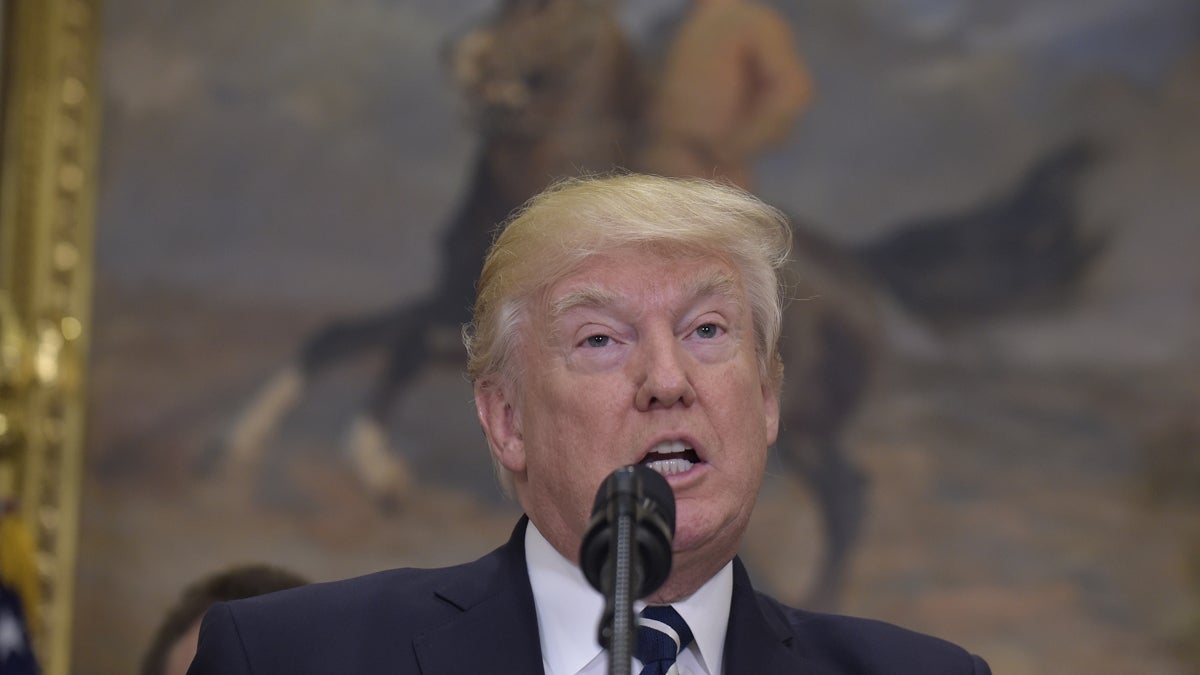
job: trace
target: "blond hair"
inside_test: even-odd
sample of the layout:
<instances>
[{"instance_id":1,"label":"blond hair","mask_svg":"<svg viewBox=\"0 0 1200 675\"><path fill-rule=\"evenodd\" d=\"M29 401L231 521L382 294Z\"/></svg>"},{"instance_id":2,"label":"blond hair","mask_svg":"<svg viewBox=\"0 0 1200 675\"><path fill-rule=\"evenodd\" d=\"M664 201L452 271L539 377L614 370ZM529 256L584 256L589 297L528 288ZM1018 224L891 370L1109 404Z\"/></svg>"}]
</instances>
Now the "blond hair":
<instances>
[{"instance_id":1,"label":"blond hair","mask_svg":"<svg viewBox=\"0 0 1200 675\"><path fill-rule=\"evenodd\" d=\"M478 284L473 321L463 328L463 338L468 354L468 374L473 382L487 384L498 380L519 388L518 329L528 313L530 301L592 256L631 246L662 245L719 257L732 263L741 275L749 298L761 376L778 390L783 372L777 348L782 318L780 271L790 252L791 232L784 214L736 187L702 179L623 174L615 176L563 179L529 201L500 230L487 255Z\"/></svg>"}]
</instances>

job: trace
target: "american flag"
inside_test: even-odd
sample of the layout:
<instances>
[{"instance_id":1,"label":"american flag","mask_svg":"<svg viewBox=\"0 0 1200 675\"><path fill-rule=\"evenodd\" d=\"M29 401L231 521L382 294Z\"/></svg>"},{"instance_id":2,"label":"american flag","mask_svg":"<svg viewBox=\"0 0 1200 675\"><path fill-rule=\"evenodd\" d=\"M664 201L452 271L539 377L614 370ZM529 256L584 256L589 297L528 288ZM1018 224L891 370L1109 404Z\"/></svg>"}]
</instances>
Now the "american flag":
<instances>
[{"instance_id":1,"label":"american flag","mask_svg":"<svg viewBox=\"0 0 1200 675\"><path fill-rule=\"evenodd\" d=\"M0 584L0 675L37 675L40 671L33 653L20 597L5 585Z\"/></svg>"}]
</instances>

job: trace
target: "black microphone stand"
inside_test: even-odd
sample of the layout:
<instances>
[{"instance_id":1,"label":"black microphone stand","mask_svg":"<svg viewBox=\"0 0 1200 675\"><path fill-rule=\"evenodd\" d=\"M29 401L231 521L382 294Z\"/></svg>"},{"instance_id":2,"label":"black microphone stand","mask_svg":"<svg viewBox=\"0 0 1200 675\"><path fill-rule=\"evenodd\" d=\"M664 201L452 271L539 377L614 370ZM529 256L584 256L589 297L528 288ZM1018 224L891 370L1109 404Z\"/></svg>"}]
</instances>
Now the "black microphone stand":
<instances>
[{"instance_id":1,"label":"black microphone stand","mask_svg":"<svg viewBox=\"0 0 1200 675\"><path fill-rule=\"evenodd\" d=\"M598 643L609 652L609 675L629 675L636 629L633 613L633 600L652 594L667 580L671 567L671 545L675 524L675 502L673 493L665 478L644 466L631 465L616 469L598 489L592 518L581 542L580 566L589 583L605 596L605 606L598 630Z\"/></svg>"},{"instance_id":2,"label":"black microphone stand","mask_svg":"<svg viewBox=\"0 0 1200 675\"><path fill-rule=\"evenodd\" d=\"M613 475L617 479L610 507L613 511L610 522L614 523L614 544L610 548L604 583L612 592L605 593L606 604L600 627L599 641L609 652L609 675L627 675L632 656L632 649L635 630L633 619L634 589L641 586L641 580L632 578L641 567L637 560L638 552L634 542L634 522L636 517L638 495L641 491L636 475L631 471L619 471Z\"/></svg>"}]
</instances>

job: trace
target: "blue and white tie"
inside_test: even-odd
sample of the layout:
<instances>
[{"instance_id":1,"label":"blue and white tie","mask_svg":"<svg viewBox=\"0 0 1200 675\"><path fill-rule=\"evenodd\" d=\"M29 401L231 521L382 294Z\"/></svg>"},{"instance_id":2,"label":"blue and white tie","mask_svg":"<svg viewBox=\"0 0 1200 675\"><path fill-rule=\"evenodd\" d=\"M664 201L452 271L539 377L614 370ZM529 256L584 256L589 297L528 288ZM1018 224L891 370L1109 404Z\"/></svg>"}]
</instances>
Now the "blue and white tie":
<instances>
[{"instance_id":1,"label":"blue and white tie","mask_svg":"<svg viewBox=\"0 0 1200 675\"><path fill-rule=\"evenodd\" d=\"M678 675L679 671L676 662L679 653L693 641L693 634L683 619L671 606L647 606L641 613L638 620L637 643L635 655L644 665L640 675Z\"/></svg>"}]
</instances>

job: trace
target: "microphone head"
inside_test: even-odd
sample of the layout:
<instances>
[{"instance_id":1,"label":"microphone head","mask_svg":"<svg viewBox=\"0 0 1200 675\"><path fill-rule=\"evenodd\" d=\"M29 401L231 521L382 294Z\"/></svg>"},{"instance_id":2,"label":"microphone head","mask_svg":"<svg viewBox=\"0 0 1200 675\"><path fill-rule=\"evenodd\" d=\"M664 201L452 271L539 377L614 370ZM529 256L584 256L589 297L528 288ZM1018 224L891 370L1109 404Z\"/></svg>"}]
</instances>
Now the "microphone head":
<instances>
[{"instance_id":1,"label":"microphone head","mask_svg":"<svg viewBox=\"0 0 1200 675\"><path fill-rule=\"evenodd\" d=\"M655 471L644 466L631 465L616 469L600 486L595 499L592 517L583 539L580 556L580 565L590 584L604 594L608 576L606 568L615 538L618 513L622 511L631 515L640 582L635 589L636 597L642 598L656 591L668 577L671 569L671 546L675 529L675 501L673 492L665 478Z\"/></svg>"},{"instance_id":2,"label":"microphone head","mask_svg":"<svg viewBox=\"0 0 1200 675\"><path fill-rule=\"evenodd\" d=\"M669 540L674 538L676 520L676 503L673 491L665 477L652 469L641 465L629 466L640 479L642 492L640 505L644 512L641 517L649 516L661 519L667 530Z\"/></svg>"}]
</instances>

